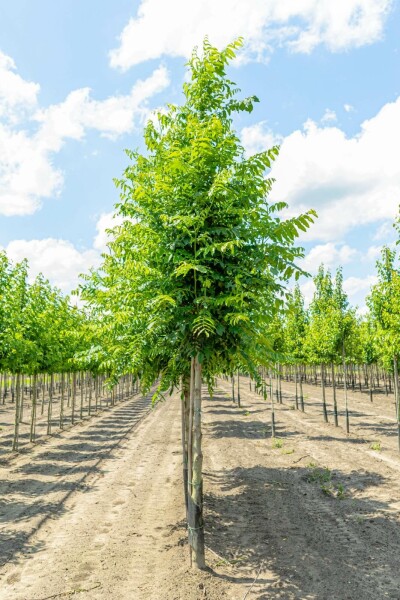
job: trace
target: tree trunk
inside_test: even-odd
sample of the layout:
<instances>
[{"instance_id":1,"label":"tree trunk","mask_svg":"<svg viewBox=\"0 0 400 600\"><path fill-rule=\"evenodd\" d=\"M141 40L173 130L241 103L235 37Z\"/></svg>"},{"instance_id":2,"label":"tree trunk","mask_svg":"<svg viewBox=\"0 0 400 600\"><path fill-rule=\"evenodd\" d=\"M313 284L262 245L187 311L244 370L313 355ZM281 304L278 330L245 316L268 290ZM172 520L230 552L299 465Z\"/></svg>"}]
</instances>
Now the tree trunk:
<instances>
[{"instance_id":1,"label":"tree trunk","mask_svg":"<svg viewBox=\"0 0 400 600\"><path fill-rule=\"evenodd\" d=\"M304 412L304 404L303 385L302 381L303 377L302 370L300 367L300 383L299 381L300 389L300 407L302 412Z\"/></svg>"},{"instance_id":2,"label":"tree trunk","mask_svg":"<svg viewBox=\"0 0 400 600\"><path fill-rule=\"evenodd\" d=\"M240 391L240 372L238 369L237 376L237 400L238 406L240 409L241 404Z\"/></svg>"},{"instance_id":3,"label":"tree trunk","mask_svg":"<svg viewBox=\"0 0 400 600\"><path fill-rule=\"evenodd\" d=\"M336 394L335 373L334 364L332 361L331 365L332 381L333 400L334 418L335 426L338 426L338 420L337 399Z\"/></svg>"},{"instance_id":4,"label":"tree trunk","mask_svg":"<svg viewBox=\"0 0 400 600\"><path fill-rule=\"evenodd\" d=\"M370 401L373 402L373 376L372 365L370 365L369 368L368 380L369 382L369 393Z\"/></svg>"},{"instance_id":5,"label":"tree trunk","mask_svg":"<svg viewBox=\"0 0 400 600\"><path fill-rule=\"evenodd\" d=\"M182 380L181 407L181 425L182 447L183 477L186 517L188 513L188 480L189 482L188 473L188 437L189 415L190 389L190 383L188 378L183 377Z\"/></svg>"},{"instance_id":6,"label":"tree trunk","mask_svg":"<svg viewBox=\"0 0 400 600\"><path fill-rule=\"evenodd\" d=\"M64 411L65 391L65 374L64 371L61 375L61 389L60 410L60 419L59 423L60 429L64 429Z\"/></svg>"},{"instance_id":7,"label":"tree trunk","mask_svg":"<svg viewBox=\"0 0 400 600\"><path fill-rule=\"evenodd\" d=\"M73 372L72 377L72 397L71 404L72 402L71 419L71 424L75 424L75 413L76 393L76 372Z\"/></svg>"},{"instance_id":8,"label":"tree trunk","mask_svg":"<svg viewBox=\"0 0 400 600\"><path fill-rule=\"evenodd\" d=\"M349 415L348 404L347 383L347 375L345 359L345 354L344 343L343 341L342 347L342 351L343 371L343 381L344 391L345 407L346 427L346 431L348 435L349 433Z\"/></svg>"},{"instance_id":9,"label":"tree trunk","mask_svg":"<svg viewBox=\"0 0 400 600\"><path fill-rule=\"evenodd\" d=\"M321 364L321 380L322 394L323 410L324 422L326 423L328 422L328 418L326 402L325 378L324 373L324 366L325 365Z\"/></svg>"},{"instance_id":10,"label":"tree trunk","mask_svg":"<svg viewBox=\"0 0 400 600\"><path fill-rule=\"evenodd\" d=\"M397 428L398 440L398 449L400 452L400 404L399 391L398 374L398 370L397 355L393 356L394 372L394 387L396 407Z\"/></svg>"},{"instance_id":11,"label":"tree trunk","mask_svg":"<svg viewBox=\"0 0 400 600\"><path fill-rule=\"evenodd\" d=\"M36 422L37 400L37 375L38 374L34 373L33 378L32 402L31 413L30 437L30 442L34 442L36 435Z\"/></svg>"},{"instance_id":12,"label":"tree trunk","mask_svg":"<svg viewBox=\"0 0 400 600\"><path fill-rule=\"evenodd\" d=\"M191 371L191 376L194 381L191 386L191 401L193 420L191 463L191 471L188 486L189 495L188 500L188 520L189 542L192 553L192 565L196 568L201 569L205 569L205 551L204 536L202 463L203 459L201 441L202 441L201 420L201 403L202 367L197 355L192 361L193 365Z\"/></svg>"},{"instance_id":13,"label":"tree trunk","mask_svg":"<svg viewBox=\"0 0 400 600\"><path fill-rule=\"evenodd\" d=\"M15 408L15 425L13 443L12 450L18 453L19 431L19 415L20 395L21 391L20 378L21 376L19 372L16 376L16 385Z\"/></svg>"},{"instance_id":14,"label":"tree trunk","mask_svg":"<svg viewBox=\"0 0 400 600\"><path fill-rule=\"evenodd\" d=\"M51 373L50 380L49 394L48 407L48 414L47 431L47 435L51 435L52 413L53 390L54 380L54 375L55 374Z\"/></svg>"},{"instance_id":15,"label":"tree trunk","mask_svg":"<svg viewBox=\"0 0 400 600\"><path fill-rule=\"evenodd\" d=\"M273 380L274 379L270 378L270 385L271 407L271 437L274 438L275 436L275 418L274 403L274 399ZM267 397L267 394L266 385L264 381L263 388L263 395L265 401Z\"/></svg>"}]
</instances>

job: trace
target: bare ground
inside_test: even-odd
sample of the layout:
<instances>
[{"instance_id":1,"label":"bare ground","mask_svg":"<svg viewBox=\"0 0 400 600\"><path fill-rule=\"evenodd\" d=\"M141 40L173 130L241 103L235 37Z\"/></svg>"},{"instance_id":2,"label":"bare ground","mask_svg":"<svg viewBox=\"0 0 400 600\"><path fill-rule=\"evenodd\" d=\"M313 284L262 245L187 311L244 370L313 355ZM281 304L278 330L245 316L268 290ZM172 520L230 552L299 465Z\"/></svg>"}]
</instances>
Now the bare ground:
<instances>
[{"instance_id":1,"label":"bare ground","mask_svg":"<svg viewBox=\"0 0 400 600\"><path fill-rule=\"evenodd\" d=\"M373 600L400 597L400 486L399 482L400 460L395 450L395 423L390 422L381 435L378 413L388 407L375 402L372 408L359 398L360 423L366 422L370 412L376 414L376 430L354 425L350 436L332 425L322 423L317 389L307 386L306 415L294 411L290 385L285 386L284 403L276 408L278 442L271 443L269 405L243 385L241 409L230 401L228 384L222 381L215 397L204 399L204 464L207 560L211 570L205 573L191 571L188 566L181 474L179 398L173 398L151 410L149 398L133 398L91 421L58 435L0 470L0 563L0 600L34 600L78 596L88 600L223 600L264 599ZM379 430L382 440L382 452L372 451L370 445Z\"/></svg>"}]
</instances>

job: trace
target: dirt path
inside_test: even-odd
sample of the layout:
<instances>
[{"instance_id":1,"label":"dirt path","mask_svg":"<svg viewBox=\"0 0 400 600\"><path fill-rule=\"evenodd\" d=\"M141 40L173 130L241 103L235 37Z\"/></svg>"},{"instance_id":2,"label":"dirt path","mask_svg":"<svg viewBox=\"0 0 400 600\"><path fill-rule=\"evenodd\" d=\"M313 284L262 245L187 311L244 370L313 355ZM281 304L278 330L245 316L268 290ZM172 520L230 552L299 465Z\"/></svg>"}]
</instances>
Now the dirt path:
<instances>
[{"instance_id":1,"label":"dirt path","mask_svg":"<svg viewBox=\"0 0 400 600\"><path fill-rule=\"evenodd\" d=\"M346 436L342 429L323 424L317 412L302 415L290 409L289 395L277 409L278 444L271 444L269 406L243 384L241 409L229 400L230 385L221 381L214 399L204 399L204 463L207 559L211 571L199 574L188 570L181 477L179 398L172 398L149 412L149 399L134 399L116 407L114 412L51 440L37 455L20 458L8 472L2 471L1 492L7 491L4 506L0 509L3 526L1 550L3 566L0 570L0 600L34 600L76 596L88 600L244 600L265 599L356 600L400 599L400 460L392 451L372 452L361 436ZM14 542L4 550L9 536Z\"/></svg>"}]
</instances>

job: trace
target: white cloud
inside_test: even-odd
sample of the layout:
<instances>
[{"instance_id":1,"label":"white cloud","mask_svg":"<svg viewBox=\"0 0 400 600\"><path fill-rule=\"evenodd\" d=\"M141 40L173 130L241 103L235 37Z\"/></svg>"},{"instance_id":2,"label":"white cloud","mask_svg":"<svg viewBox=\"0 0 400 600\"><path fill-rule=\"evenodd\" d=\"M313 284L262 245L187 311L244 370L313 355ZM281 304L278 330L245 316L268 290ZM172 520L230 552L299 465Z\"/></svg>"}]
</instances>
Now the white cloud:
<instances>
[{"instance_id":1,"label":"white cloud","mask_svg":"<svg viewBox=\"0 0 400 600\"><path fill-rule=\"evenodd\" d=\"M313 247L303 260L301 265L304 270L308 271L312 274L315 274L322 262L325 267L331 269L348 263L354 260L359 254L357 250L345 244L339 247L335 244L330 242L323 245L318 245Z\"/></svg>"},{"instance_id":2,"label":"white cloud","mask_svg":"<svg viewBox=\"0 0 400 600\"><path fill-rule=\"evenodd\" d=\"M343 283L343 287L345 291L348 295L351 298L361 293L365 294L369 293L370 287L377 282L377 277L374 275L369 275L369 276L362 278L352 276L345 279Z\"/></svg>"},{"instance_id":3,"label":"white cloud","mask_svg":"<svg viewBox=\"0 0 400 600\"><path fill-rule=\"evenodd\" d=\"M15 263L27 258L29 264L29 278L31 282L40 273L54 285L60 288L64 293L68 293L77 287L80 281L79 275L88 272L90 268L97 268L102 262L101 253L106 250L109 237L105 230L121 223L123 219L117 215L114 219L113 212L101 214L96 223L96 233L91 248L78 249L73 243L67 240L52 238L26 240L20 239L11 241L4 249L11 260Z\"/></svg>"},{"instance_id":4,"label":"white cloud","mask_svg":"<svg viewBox=\"0 0 400 600\"><path fill-rule=\"evenodd\" d=\"M41 131L41 136L49 147L56 150L65 138L82 139L87 129L95 129L105 136L114 138L119 135L131 132L134 128L137 120L142 121L148 116L149 112L147 105L149 98L163 90L170 83L166 67L158 67L147 80L138 80L132 88L130 94L110 97L102 101L98 101L90 98L90 88L81 88L70 93L62 103L51 106L36 113L35 119L43 123Z\"/></svg>"},{"instance_id":5,"label":"white cloud","mask_svg":"<svg viewBox=\"0 0 400 600\"><path fill-rule=\"evenodd\" d=\"M27 257L29 264L31 281L41 272L54 285L60 288L64 293L68 293L78 285L79 281L79 274L88 271L90 267L97 267L100 263L100 255L96 250L92 249L80 251L70 242L65 240L52 238L39 240L35 239L31 240L14 240L7 245L6 251L9 258L15 262L20 261Z\"/></svg>"},{"instance_id":6,"label":"white cloud","mask_svg":"<svg viewBox=\"0 0 400 600\"><path fill-rule=\"evenodd\" d=\"M37 96L41 87L36 83L26 81L19 75L15 71L16 67L13 59L0 51L0 117L12 121L18 118L19 111L34 108L37 103Z\"/></svg>"},{"instance_id":7,"label":"white cloud","mask_svg":"<svg viewBox=\"0 0 400 600\"><path fill-rule=\"evenodd\" d=\"M372 245L367 250L367 252L365 258L368 261L376 261L381 255L382 246L378 246Z\"/></svg>"},{"instance_id":8,"label":"white cloud","mask_svg":"<svg viewBox=\"0 0 400 600\"><path fill-rule=\"evenodd\" d=\"M386 221L379 226L376 232L372 238L376 241L381 241L385 244L391 243L396 236L395 230L393 226L393 222L391 219L390 221Z\"/></svg>"},{"instance_id":9,"label":"white cloud","mask_svg":"<svg viewBox=\"0 0 400 600\"><path fill-rule=\"evenodd\" d=\"M305 303L305 306L308 307L312 300L316 289L313 280L309 279L304 283L300 285L300 289L303 295Z\"/></svg>"},{"instance_id":10,"label":"white cloud","mask_svg":"<svg viewBox=\"0 0 400 600\"><path fill-rule=\"evenodd\" d=\"M63 173L53 165L54 156L68 139L81 140L89 129L94 129L104 136L112 138L130 132L149 115L148 103L152 96L164 89L169 83L168 73L164 67L159 67L147 79L136 81L129 94L109 97L104 100L92 100L90 89L84 88L72 91L63 102L41 109L37 103L38 85L24 80L15 72L15 66L11 58L0 53L0 116L3 120L0 124L0 213L7 216L32 214L39 209L44 199L57 196L61 192L63 181Z\"/></svg>"},{"instance_id":11,"label":"white cloud","mask_svg":"<svg viewBox=\"0 0 400 600\"><path fill-rule=\"evenodd\" d=\"M352 105L348 104L344 104L344 110L349 113L350 112L354 111L354 107Z\"/></svg>"},{"instance_id":12,"label":"white cloud","mask_svg":"<svg viewBox=\"0 0 400 600\"><path fill-rule=\"evenodd\" d=\"M224 45L241 35L245 38L246 46L241 58L241 63L249 60L266 61L275 46L285 46L294 52L308 53L321 44L334 52L375 42L382 37L386 17L392 5L392 0L290 0L246 0L198 0L190 2L186 0L141 0L136 17L130 19L119 37L119 46L110 52L111 66L125 70L144 61L158 58L164 55L188 57L194 45L201 44L204 36L208 35L211 42L219 46Z\"/></svg>"},{"instance_id":13,"label":"white cloud","mask_svg":"<svg viewBox=\"0 0 400 600\"><path fill-rule=\"evenodd\" d=\"M273 133L267 126L265 122L260 122L250 126L244 127L241 131L241 140L246 152L246 154L250 156L270 148L276 144L280 144L283 138L280 136Z\"/></svg>"},{"instance_id":14,"label":"white cloud","mask_svg":"<svg viewBox=\"0 0 400 600\"><path fill-rule=\"evenodd\" d=\"M96 227L97 232L94 240L93 245L95 249L101 252L105 252L107 249L107 245L110 241L111 237L107 230L111 229L121 224L124 219L120 215L116 215L112 212L101 214L97 222Z\"/></svg>"},{"instance_id":15,"label":"white cloud","mask_svg":"<svg viewBox=\"0 0 400 600\"><path fill-rule=\"evenodd\" d=\"M337 241L347 232L356 227L394 218L397 212L400 194L400 96L396 101L385 105L377 115L362 124L360 133L354 137L348 138L343 131L336 127L319 127L312 121L307 122L302 131L297 130L284 139L279 156L273 167L271 174L276 180L271 196L272 200L287 200L293 212L315 207L320 217L303 238L307 240Z\"/></svg>"},{"instance_id":16,"label":"white cloud","mask_svg":"<svg viewBox=\"0 0 400 600\"><path fill-rule=\"evenodd\" d=\"M337 120L337 116L335 112L334 111L330 109L326 109L324 114L322 118L321 117L321 122L324 123L333 122Z\"/></svg>"}]
</instances>

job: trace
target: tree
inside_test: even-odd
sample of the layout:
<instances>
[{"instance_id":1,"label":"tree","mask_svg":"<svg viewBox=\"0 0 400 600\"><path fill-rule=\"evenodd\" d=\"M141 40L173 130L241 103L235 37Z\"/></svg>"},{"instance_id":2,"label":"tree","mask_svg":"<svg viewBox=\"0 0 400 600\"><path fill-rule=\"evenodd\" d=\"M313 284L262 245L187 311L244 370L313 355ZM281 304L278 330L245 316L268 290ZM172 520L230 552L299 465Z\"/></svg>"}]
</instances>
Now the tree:
<instances>
[{"instance_id":1,"label":"tree","mask_svg":"<svg viewBox=\"0 0 400 600\"><path fill-rule=\"evenodd\" d=\"M204 380L212 390L216 374L233 374L240 366L259 381L258 366L269 362L269 348L265 329L284 301L285 283L292 275L302 273L294 261L304 253L293 244L300 230L305 231L313 221L314 211L283 221L278 214L287 205L282 202L268 205L267 198L273 181L265 175L279 152L277 146L247 158L232 125L233 114L252 111L256 96L238 101L236 85L226 77L226 67L242 43L239 39L220 52L205 39L202 57L195 50L189 62L190 80L184 84L184 102L182 106L170 105L145 127L144 137L147 153L127 151L132 163L117 184L121 191L121 201L116 208L125 221L113 230L115 238L100 270L89 277L82 289L83 297L103 314L102 327L108 334L108 354L112 358L114 373L123 373L127 368L141 374L142 386L147 390L159 377L158 396L173 388L182 388L182 421L184 460L188 466L187 508L189 535L195 566L204 568L204 543L201 426L201 385Z\"/></svg>"},{"instance_id":2,"label":"tree","mask_svg":"<svg viewBox=\"0 0 400 600\"><path fill-rule=\"evenodd\" d=\"M398 446L400 452L400 399L398 377L398 358L400 351L400 270L395 266L396 258L396 251L384 246L381 256L381 260L377 261L378 281L372 288L367 302L374 320L375 334L380 355L383 361L387 365L391 363L394 377L394 385L398 438Z\"/></svg>"},{"instance_id":3,"label":"tree","mask_svg":"<svg viewBox=\"0 0 400 600\"><path fill-rule=\"evenodd\" d=\"M306 361L307 354L305 342L308 323L308 315L304 305L304 300L300 288L297 284L288 299L288 309L285 321L285 347L290 359L294 362L295 366L296 396L295 395L296 407L298 409L298 396L297 392L298 374L298 363L302 364ZM300 376L300 403L301 409L304 413L304 401L302 381L302 376Z\"/></svg>"}]
</instances>

